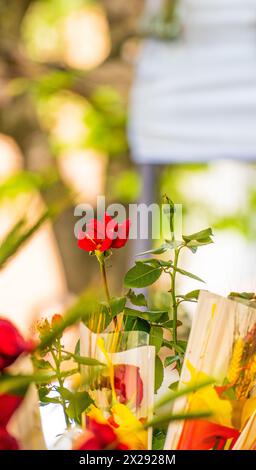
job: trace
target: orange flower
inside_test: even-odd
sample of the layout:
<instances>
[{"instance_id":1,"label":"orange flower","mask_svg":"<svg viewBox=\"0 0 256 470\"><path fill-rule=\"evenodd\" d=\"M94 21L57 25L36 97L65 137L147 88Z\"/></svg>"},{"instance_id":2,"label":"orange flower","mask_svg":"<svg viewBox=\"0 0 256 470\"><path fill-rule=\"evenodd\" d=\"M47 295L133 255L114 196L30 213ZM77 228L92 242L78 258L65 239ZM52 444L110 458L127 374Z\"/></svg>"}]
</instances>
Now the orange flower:
<instances>
[{"instance_id":1,"label":"orange flower","mask_svg":"<svg viewBox=\"0 0 256 470\"><path fill-rule=\"evenodd\" d=\"M213 423L208 421L200 420L194 420L192 421L186 421L184 424L183 429L178 445L177 449L180 450L223 450L227 444L230 450L234 445L240 434L238 430L228 427ZM232 440L229 442L227 441Z\"/></svg>"}]
</instances>

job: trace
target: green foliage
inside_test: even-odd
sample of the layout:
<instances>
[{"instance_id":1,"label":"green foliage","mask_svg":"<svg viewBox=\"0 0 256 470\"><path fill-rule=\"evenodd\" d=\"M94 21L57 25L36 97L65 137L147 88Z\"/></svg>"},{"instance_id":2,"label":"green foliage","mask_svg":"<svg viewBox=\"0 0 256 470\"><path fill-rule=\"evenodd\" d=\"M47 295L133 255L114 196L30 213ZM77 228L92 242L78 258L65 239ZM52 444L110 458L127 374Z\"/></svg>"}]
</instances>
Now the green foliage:
<instances>
[{"instance_id":1,"label":"green foliage","mask_svg":"<svg viewBox=\"0 0 256 470\"><path fill-rule=\"evenodd\" d=\"M81 365L88 366L93 369L105 367L105 364L93 358L81 356L79 351L81 347L76 345L74 353L65 350L62 344L62 335L66 329L79 321L84 321L90 317L92 305L94 305L94 299L87 294L83 294L61 319L51 324L46 320L38 327L40 334L40 342L34 352L33 357L34 369L40 371L45 369L51 371L51 379L46 387L44 382L39 388L40 399L42 404L57 403L62 406L66 422L68 428L74 420L77 424L81 424L81 415L93 402L91 398L86 391L71 391L65 387L65 379L79 372ZM71 365L68 370L62 371L62 363L66 361L70 361ZM49 357L51 357L51 362L48 361ZM57 380L58 385L54 384Z\"/></svg>"},{"instance_id":2,"label":"green foliage","mask_svg":"<svg viewBox=\"0 0 256 470\"><path fill-rule=\"evenodd\" d=\"M60 32L61 20L73 11L88 2L88 0L56 0L52 1L44 0L37 0L36 2L32 2L22 25L22 35L29 56L34 60L42 61L42 57L49 51L56 53L54 55L61 51L62 46Z\"/></svg>"},{"instance_id":3,"label":"green foliage","mask_svg":"<svg viewBox=\"0 0 256 470\"><path fill-rule=\"evenodd\" d=\"M26 241L30 239L49 217L49 213L47 210L33 225L29 227L27 223L26 219L22 218L19 222L18 221L6 236L0 246L0 270L3 269L6 264L16 253L25 243Z\"/></svg>"},{"instance_id":4,"label":"green foliage","mask_svg":"<svg viewBox=\"0 0 256 470\"><path fill-rule=\"evenodd\" d=\"M122 171L118 171L118 177L115 175L110 175L109 180L108 186L108 190L112 199L121 201L124 203L131 203L137 201L139 197L141 189L141 180L140 176L136 170L137 169L127 169Z\"/></svg>"},{"instance_id":5,"label":"green foliage","mask_svg":"<svg viewBox=\"0 0 256 470\"><path fill-rule=\"evenodd\" d=\"M34 94L37 99L45 99L58 92L67 89L71 88L74 82L75 78L75 74L70 71L66 71L59 70L51 72L44 75L42 75L37 79L33 81L28 81L28 91L30 91Z\"/></svg>"},{"instance_id":6,"label":"green foliage","mask_svg":"<svg viewBox=\"0 0 256 470\"><path fill-rule=\"evenodd\" d=\"M21 194L28 193L32 192L36 190L42 190L48 188L58 181L58 176L54 170L53 170L43 174L42 173L26 171L22 171L15 174L6 179L3 183L0 184L0 203L7 199L11 199L15 198Z\"/></svg>"},{"instance_id":7,"label":"green foliage","mask_svg":"<svg viewBox=\"0 0 256 470\"><path fill-rule=\"evenodd\" d=\"M167 429L158 429L156 427L153 431L152 450L162 450L164 447L166 439L167 431Z\"/></svg>"},{"instance_id":8,"label":"green foliage","mask_svg":"<svg viewBox=\"0 0 256 470\"><path fill-rule=\"evenodd\" d=\"M24 374L10 375L6 373L0 376L0 394L11 394L24 395L28 387L33 383L40 384L44 384L49 383L57 377L53 372L44 372L40 371L40 372L29 375Z\"/></svg>"},{"instance_id":9,"label":"green foliage","mask_svg":"<svg viewBox=\"0 0 256 470\"><path fill-rule=\"evenodd\" d=\"M67 396L68 404L69 402L67 409L67 414L70 419L75 421L76 423L81 424L81 417L82 413L86 411L90 405L94 403L90 396L87 392L83 391L84 392L77 392L71 393L70 391Z\"/></svg>"},{"instance_id":10,"label":"green foliage","mask_svg":"<svg viewBox=\"0 0 256 470\"><path fill-rule=\"evenodd\" d=\"M165 362L164 363L165 367L167 367L171 365L176 362L178 362L182 359L181 358L180 356L176 354L177 355L171 356L169 356L165 358Z\"/></svg>"},{"instance_id":11,"label":"green foliage","mask_svg":"<svg viewBox=\"0 0 256 470\"><path fill-rule=\"evenodd\" d=\"M155 394L161 386L163 381L164 375L164 369L163 364L159 356L157 355L156 354L155 361L155 382L154 386Z\"/></svg>"},{"instance_id":12,"label":"green foliage","mask_svg":"<svg viewBox=\"0 0 256 470\"><path fill-rule=\"evenodd\" d=\"M138 306L148 307L147 306L147 301L143 293L136 294L133 290L130 289L127 294L127 297L133 305Z\"/></svg>"},{"instance_id":13,"label":"green foliage","mask_svg":"<svg viewBox=\"0 0 256 470\"><path fill-rule=\"evenodd\" d=\"M178 368L180 369L186 347L186 343L181 342L177 336L177 329L181 324L178 318L178 311L179 305L183 302L196 302L199 294L199 290L194 290L186 294L180 294L176 293L176 278L177 274L194 279L195 281L204 282L200 277L190 272L179 267L178 263L181 250L188 249L195 253L199 247L213 243L212 236L212 229L208 228L190 235L183 235L181 243L174 239L175 229L174 225L175 205L166 194L163 198L164 208L163 215L167 217L172 236L171 240L164 240L164 243L159 247L140 254L160 255L164 253L172 253L169 258L164 260L154 257L141 259L140 261L136 261L135 265L127 273L124 280L126 286L130 288L144 288L150 286L158 280L162 273L170 275L170 298L171 302L169 311L173 318L168 317L161 322L148 316L148 311L143 312L130 309L125 309L125 314L140 317L148 321L151 327L152 335L156 336L156 332L162 331L162 328L172 331L172 341L167 341L162 338L162 343L171 350L173 356ZM154 341L157 351L160 349L155 337ZM134 295L129 294L130 300L134 299ZM159 325L152 325L153 321ZM172 360L168 357L168 364ZM135 305L137 300L135 296Z\"/></svg>"},{"instance_id":14,"label":"green foliage","mask_svg":"<svg viewBox=\"0 0 256 470\"><path fill-rule=\"evenodd\" d=\"M127 287L136 288L143 288L148 286L154 283L161 275L162 271L161 267L144 264L143 262L136 262L136 265L127 272L124 282Z\"/></svg>"},{"instance_id":15,"label":"green foliage","mask_svg":"<svg viewBox=\"0 0 256 470\"><path fill-rule=\"evenodd\" d=\"M124 297L117 297L110 300L110 308L112 317L116 317L119 313L123 312L126 304L127 298L123 296Z\"/></svg>"},{"instance_id":16,"label":"green foliage","mask_svg":"<svg viewBox=\"0 0 256 470\"><path fill-rule=\"evenodd\" d=\"M107 153L112 156L120 155L126 152L128 148L125 129L126 129L126 116L125 109L117 93L112 88L106 87L101 87L91 97L91 106L88 107L85 113L85 123L88 130L84 144L90 148L94 148Z\"/></svg>"},{"instance_id":17,"label":"green foliage","mask_svg":"<svg viewBox=\"0 0 256 470\"><path fill-rule=\"evenodd\" d=\"M251 300L255 300L256 296L254 292L249 293L245 292L237 293L239 292L231 292L228 297L233 297L251 301Z\"/></svg>"},{"instance_id":18,"label":"green foliage","mask_svg":"<svg viewBox=\"0 0 256 470\"><path fill-rule=\"evenodd\" d=\"M152 326L150 330L149 343L150 345L155 346L155 350L157 354L160 350L162 346L163 338L163 329L159 326Z\"/></svg>"}]
</instances>

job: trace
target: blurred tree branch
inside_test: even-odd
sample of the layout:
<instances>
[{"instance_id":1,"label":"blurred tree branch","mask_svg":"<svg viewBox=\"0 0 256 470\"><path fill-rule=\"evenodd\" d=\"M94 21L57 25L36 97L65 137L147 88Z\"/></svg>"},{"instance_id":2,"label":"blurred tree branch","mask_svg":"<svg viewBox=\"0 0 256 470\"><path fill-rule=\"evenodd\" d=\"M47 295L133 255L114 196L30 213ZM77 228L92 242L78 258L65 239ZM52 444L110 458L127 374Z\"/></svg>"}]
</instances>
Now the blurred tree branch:
<instances>
[{"instance_id":1,"label":"blurred tree branch","mask_svg":"<svg viewBox=\"0 0 256 470\"><path fill-rule=\"evenodd\" d=\"M20 32L22 21L30 5L37 0L0 0L0 73L5 80L8 80L17 77L32 79L36 78L51 72L60 70L73 73L76 78L73 90L84 97L89 98L92 92L100 86L105 85L110 85L114 87L126 98L132 77L132 72L131 65L122 59L122 47L128 39L137 35L137 19L144 2L143 0L132 0L129 2L113 0L105 0L101 2L105 9L109 21L112 44L112 48L108 59L100 66L88 72L80 72L67 67L62 62L48 63L37 63L28 59L21 45Z\"/></svg>"}]
</instances>

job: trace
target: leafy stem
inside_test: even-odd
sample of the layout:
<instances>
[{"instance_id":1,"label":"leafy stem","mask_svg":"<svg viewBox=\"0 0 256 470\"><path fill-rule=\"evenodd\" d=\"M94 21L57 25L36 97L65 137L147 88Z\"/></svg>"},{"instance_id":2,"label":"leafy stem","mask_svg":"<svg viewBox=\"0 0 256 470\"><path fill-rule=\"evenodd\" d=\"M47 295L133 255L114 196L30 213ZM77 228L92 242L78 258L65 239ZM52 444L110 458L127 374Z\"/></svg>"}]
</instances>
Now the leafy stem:
<instances>
[{"instance_id":1,"label":"leafy stem","mask_svg":"<svg viewBox=\"0 0 256 470\"><path fill-rule=\"evenodd\" d=\"M173 330L172 328L173 335L173 339L174 347L176 347L177 343L177 333L178 313L178 307L179 303L176 296L176 276L177 270L180 251L180 247L175 249L173 266L174 268L170 274L171 280L171 290L172 302L173 322Z\"/></svg>"},{"instance_id":2,"label":"leafy stem","mask_svg":"<svg viewBox=\"0 0 256 470\"><path fill-rule=\"evenodd\" d=\"M62 378L61 369L61 363L62 349L60 340L59 339L56 341L57 347L56 352L54 351L54 347L50 346L49 349L50 352L52 357L55 364L55 369L56 377L58 381L59 385L59 393L64 415L67 428L69 428L71 424L67 413L66 401L64 397L62 395L62 391L64 387L64 380L66 380Z\"/></svg>"}]
</instances>

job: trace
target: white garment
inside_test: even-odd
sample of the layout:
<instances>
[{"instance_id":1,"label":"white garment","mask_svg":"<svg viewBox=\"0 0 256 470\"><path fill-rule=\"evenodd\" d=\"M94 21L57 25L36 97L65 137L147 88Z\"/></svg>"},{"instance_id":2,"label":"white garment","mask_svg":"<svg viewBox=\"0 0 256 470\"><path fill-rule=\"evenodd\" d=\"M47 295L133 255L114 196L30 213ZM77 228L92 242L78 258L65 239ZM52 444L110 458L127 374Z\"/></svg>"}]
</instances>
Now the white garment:
<instances>
[{"instance_id":1,"label":"white garment","mask_svg":"<svg viewBox=\"0 0 256 470\"><path fill-rule=\"evenodd\" d=\"M220 158L256 159L256 0L180 0L180 15L182 26L182 36L175 41L164 41L149 39L144 42L138 61L137 68L131 99L129 134L133 157L139 163L160 163L192 161L203 161ZM147 14L155 13L162 0L147 0Z\"/></svg>"}]
</instances>

